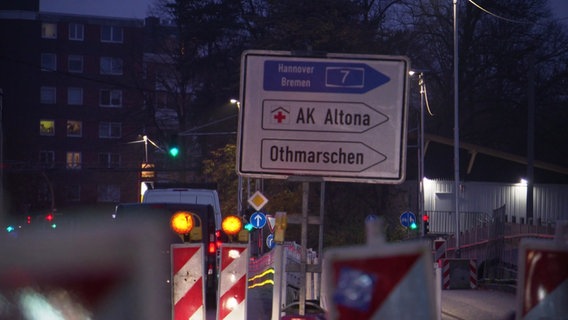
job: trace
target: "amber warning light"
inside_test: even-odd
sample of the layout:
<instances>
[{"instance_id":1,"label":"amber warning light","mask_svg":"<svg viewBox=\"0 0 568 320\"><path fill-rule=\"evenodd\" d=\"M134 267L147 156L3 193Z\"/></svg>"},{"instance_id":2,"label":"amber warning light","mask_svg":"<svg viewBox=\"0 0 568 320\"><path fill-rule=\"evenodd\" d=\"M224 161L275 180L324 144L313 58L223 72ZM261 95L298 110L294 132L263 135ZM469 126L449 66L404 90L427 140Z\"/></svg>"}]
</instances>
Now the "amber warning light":
<instances>
[{"instance_id":1,"label":"amber warning light","mask_svg":"<svg viewBox=\"0 0 568 320\"><path fill-rule=\"evenodd\" d=\"M193 219L191 213L184 211L180 211L173 214L170 222L170 226L173 231L181 235L189 233L193 227Z\"/></svg>"},{"instance_id":2,"label":"amber warning light","mask_svg":"<svg viewBox=\"0 0 568 320\"><path fill-rule=\"evenodd\" d=\"M242 228L242 222L240 218L236 216L232 215L231 216L227 216L222 222L222 228L224 232L228 235L232 236L238 234L239 232Z\"/></svg>"}]
</instances>

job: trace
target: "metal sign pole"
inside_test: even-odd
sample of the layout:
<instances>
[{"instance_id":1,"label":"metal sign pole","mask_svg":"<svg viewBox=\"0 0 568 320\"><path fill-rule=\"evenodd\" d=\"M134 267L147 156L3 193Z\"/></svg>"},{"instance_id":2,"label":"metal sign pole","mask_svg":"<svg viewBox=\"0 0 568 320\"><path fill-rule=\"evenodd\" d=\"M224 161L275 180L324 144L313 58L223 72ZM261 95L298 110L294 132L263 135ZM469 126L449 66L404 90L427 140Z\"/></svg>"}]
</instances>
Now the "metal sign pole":
<instances>
[{"instance_id":1,"label":"metal sign pole","mask_svg":"<svg viewBox=\"0 0 568 320\"><path fill-rule=\"evenodd\" d=\"M325 205L325 181L320 183L321 188L320 193L320 219L318 245L318 258L317 263L320 264L322 260L323 252L323 236ZM316 291L317 299L321 301L322 296L321 287L321 279L322 281L321 273L321 269L320 272L316 273L316 277L318 285L318 290Z\"/></svg>"},{"instance_id":2,"label":"metal sign pole","mask_svg":"<svg viewBox=\"0 0 568 320\"><path fill-rule=\"evenodd\" d=\"M302 184L302 210L301 233L301 246L300 269L300 285L299 308L299 313L301 316L305 315L306 299L306 276L307 268L306 270L307 260L307 244L308 222L308 209L309 187L309 182L305 181Z\"/></svg>"}]
</instances>

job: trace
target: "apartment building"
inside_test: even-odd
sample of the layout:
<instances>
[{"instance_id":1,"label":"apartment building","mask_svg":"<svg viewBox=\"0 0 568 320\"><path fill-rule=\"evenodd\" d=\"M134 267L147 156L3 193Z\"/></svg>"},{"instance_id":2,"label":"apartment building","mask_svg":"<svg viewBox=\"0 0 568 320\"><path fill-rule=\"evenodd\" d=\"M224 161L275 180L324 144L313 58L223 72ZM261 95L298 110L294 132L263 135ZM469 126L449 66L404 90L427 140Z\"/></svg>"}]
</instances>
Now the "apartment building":
<instances>
[{"instance_id":1,"label":"apartment building","mask_svg":"<svg viewBox=\"0 0 568 320\"><path fill-rule=\"evenodd\" d=\"M48 212L63 214L87 208L108 210L119 202L136 202L139 197L141 163L152 160L153 155L142 141L143 135L155 130L151 114L145 103L146 89L143 62L144 20L58 14L39 12L38 1L7 1L0 5L0 45L1 133L2 193L3 212L11 216L39 216Z\"/></svg>"}]
</instances>

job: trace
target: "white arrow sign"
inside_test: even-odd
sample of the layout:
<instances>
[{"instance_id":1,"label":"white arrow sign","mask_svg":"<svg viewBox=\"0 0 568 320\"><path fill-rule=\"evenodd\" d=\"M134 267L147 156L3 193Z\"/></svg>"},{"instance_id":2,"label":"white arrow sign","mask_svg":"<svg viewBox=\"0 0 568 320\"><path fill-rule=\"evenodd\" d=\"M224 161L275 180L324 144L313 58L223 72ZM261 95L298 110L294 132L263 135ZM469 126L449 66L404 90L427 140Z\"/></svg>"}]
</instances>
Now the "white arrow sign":
<instances>
[{"instance_id":1,"label":"white arrow sign","mask_svg":"<svg viewBox=\"0 0 568 320\"><path fill-rule=\"evenodd\" d=\"M276 51L246 51L242 57L241 101L239 119L237 169L241 176L261 178L286 178L290 176L320 176L323 180L336 181L380 183L400 183L405 179L406 156L406 131L408 76L409 64L406 58L368 55L327 54L326 58L316 57L294 57L290 52Z\"/></svg>"},{"instance_id":2,"label":"white arrow sign","mask_svg":"<svg viewBox=\"0 0 568 320\"><path fill-rule=\"evenodd\" d=\"M314 141L266 139L262 141L262 148L261 167L267 169L275 169L283 171L293 170L298 171L302 171L321 172L326 171L339 175L343 173L361 172L385 160L385 155L359 142Z\"/></svg>"},{"instance_id":3,"label":"white arrow sign","mask_svg":"<svg viewBox=\"0 0 568 320\"><path fill-rule=\"evenodd\" d=\"M263 130L301 131L326 132L362 133L388 121L388 117L380 112L363 103L344 102L326 101L299 101L277 100L265 100L263 103Z\"/></svg>"}]
</instances>

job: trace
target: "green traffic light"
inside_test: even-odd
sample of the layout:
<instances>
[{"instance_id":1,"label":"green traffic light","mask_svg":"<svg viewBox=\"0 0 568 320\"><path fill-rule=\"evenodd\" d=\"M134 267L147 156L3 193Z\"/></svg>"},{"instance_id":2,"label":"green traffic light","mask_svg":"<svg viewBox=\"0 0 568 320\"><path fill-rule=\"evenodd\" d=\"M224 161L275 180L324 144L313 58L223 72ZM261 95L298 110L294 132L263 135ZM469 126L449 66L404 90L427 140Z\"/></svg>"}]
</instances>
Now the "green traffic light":
<instances>
[{"instance_id":1,"label":"green traffic light","mask_svg":"<svg viewBox=\"0 0 568 320\"><path fill-rule=\"evenodd\" d=\"M244 229L250 232L254 229L254 227L251 223L247 223L246 225L245 223Z\"/></svg>"},{"instance_id":2,"label":"green traffic light","mask_svg":"<svg viewBox=\"0 0 568 320\"><path fill-rule=\"evenodd\" d=\"M410 225L410 229L413 230L417 229L417 224L414 222L413 221Z\"/></svg>"},{"instance_id":3,"label":"green traffic light","mask_svg":"<svg viewBox=\"0 0 568 320\"><path fill-rule=\"evenodd\" d=\"M179 153L179 148L177 147L171 147L169 150L169 154L173 157L177 157Z\"/></svg>"}]
</instances>

